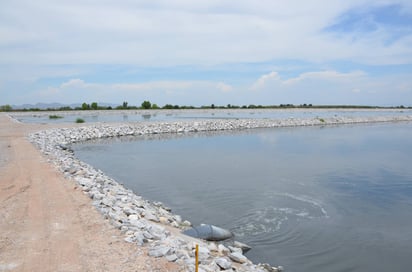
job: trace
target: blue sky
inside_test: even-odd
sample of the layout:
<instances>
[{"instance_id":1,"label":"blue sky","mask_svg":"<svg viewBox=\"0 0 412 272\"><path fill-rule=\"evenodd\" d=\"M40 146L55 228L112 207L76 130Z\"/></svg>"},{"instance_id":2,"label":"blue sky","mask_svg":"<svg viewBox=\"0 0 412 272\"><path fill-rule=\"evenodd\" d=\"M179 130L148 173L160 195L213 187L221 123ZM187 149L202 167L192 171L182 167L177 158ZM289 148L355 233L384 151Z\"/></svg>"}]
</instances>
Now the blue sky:
<instances>
[{"instance_id":1,"label":"blue sky","mask_svg":"<svg viewBox=\"0 0 412 272\"><path fill-rule=\"evenodd\" d=\"M0 4L0 104L48 103L55 102L65 103L100 102L121 103L128 100L129 105L139 105L145 99L162 106L167 103L183 105L270 104L347 104L393 106L412 106L412 2L408 0L398 1L338 0L324 1L270 0L252 1L190 0L166 1L107 0L101 1L3 0Z\"/></svg>"}]
</instances>

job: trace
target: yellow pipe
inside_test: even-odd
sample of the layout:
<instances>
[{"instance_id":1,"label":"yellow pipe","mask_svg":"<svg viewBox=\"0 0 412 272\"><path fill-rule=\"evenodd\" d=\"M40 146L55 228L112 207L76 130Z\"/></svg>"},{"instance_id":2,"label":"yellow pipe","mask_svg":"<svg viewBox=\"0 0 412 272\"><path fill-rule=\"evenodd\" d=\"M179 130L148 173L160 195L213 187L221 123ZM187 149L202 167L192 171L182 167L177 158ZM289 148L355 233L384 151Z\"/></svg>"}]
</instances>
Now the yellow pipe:
<instances>
[{"instance_id":1,"label":"yellow pipe","mask_svg":"<svg viewBox=\"0 0 412 272\"><path fill-rule=\"evenodd\" d=\"M198 272L198 265L199 267L198 262L198 254L199 248L198 244L196 244L195 257L195 272Z\"/></svg>"}]
</instances>

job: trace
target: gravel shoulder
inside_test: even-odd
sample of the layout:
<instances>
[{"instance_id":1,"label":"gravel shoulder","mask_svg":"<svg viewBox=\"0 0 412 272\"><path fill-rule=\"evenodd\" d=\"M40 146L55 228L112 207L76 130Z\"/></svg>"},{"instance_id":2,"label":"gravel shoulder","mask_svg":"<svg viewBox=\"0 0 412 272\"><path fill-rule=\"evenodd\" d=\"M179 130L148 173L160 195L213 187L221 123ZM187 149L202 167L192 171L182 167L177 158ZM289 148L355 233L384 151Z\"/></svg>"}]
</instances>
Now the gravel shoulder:
<instances>
[{"instance_id":1,"label":"gravel shoulder","mask_svg":"<svg viewBox=\"0 0 412 272\"><path fill-rule=\"evenodd\" d=\"M50 128L46 125L34 125L17 123L4 114L0 114L0 257L0 271L179 271L179 267L162 259L154 258L147 256L146 249L129 243L124 242L124 236L99 214L92 205L90 199L73 183L67 181L60 172L56 170L26 138L27 134L36 130Z\"/></svg>"}]
</instances>

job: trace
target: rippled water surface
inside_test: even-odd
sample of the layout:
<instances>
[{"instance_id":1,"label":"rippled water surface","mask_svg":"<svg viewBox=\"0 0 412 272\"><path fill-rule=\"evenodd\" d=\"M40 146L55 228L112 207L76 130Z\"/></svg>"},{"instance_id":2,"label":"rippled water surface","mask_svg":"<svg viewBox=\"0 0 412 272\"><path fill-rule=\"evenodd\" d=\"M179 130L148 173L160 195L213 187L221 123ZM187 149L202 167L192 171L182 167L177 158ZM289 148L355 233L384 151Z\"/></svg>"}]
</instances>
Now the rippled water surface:
<instances>
[{"instance_id":1,"label":"rippled water surface","mask_svg":"<svg viewBox=\"0 0 412 272\"><path fill-rule=\"evenodd\" d=\"M161 201L194 224L209 223L233 230L237 239L252 246L247 256L255 262L268 262L274 265L282 265L289 271L409 271L412 264L412 123L393 123L349 126L291 128L253 130L216 134L211 133L112 139L85 143L74 147L77 156L105 172L146 198Z\"/></svg>"}]
</instances>

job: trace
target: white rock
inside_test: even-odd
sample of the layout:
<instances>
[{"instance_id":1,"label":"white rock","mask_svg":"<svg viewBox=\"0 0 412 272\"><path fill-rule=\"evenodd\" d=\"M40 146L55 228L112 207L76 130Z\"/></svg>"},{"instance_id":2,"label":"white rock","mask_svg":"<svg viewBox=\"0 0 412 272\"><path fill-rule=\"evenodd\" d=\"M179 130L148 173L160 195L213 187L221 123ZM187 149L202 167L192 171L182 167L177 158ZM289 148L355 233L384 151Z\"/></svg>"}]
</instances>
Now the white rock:
<instances>
[{"instance_id":1,"label":"white rock","mask_svg":"<svg viewBox=\"0 0 412 272\"><path fill-rule=\"evenodd\" d=\"M217 258L215 261L218 266L222 269L227 270L227 269L231 269L232 265L232 262L228 259L224 257L220 257L222 258Z\"/></svg>"},{"instance_id":2,"label":"white rock","mask_svg":"<svg viewBox=\"0 0 412 272\"><path fill-rule=\"evenodd\" d=\"M228 255L228 256L231 260L239 263L246 263L248 260L242 253L238 252L233 252Z\"/></svg>"},{"instance_id":3,"label":"white rock","mask_svg":"<svg viewBox=\"0 0 412 272\"><path fill-rule=\"evenodd\" d=\"M167 254L170 250L170 248L166 246L162 246L149 250L149 256L158 257L162 257L167 255Z\"/></svg>"},{"instance_id":4,"label":"white rock","mask_svg":"<svg viewBox=\"0 0 412 272\"><path fill-rule=\"evenodd\" d=\"M237 241L234 241L233 246L237 248L240 248L242 251L244 253L250 250L252 248L248 245Z\"/></svg>"},{"instance_id":5,"label":"white rock","mask_svg":"<svg viewBox=\"0 0 412 272\"><path fill-rule=\"evenodd\" d=\"M129 236L123 239L125 240L125 241L129 243L133 243L135 240L134 236Z\"/></svg>"},{"instance_id":6,"label":"white rock","mask_svg":"<svg viewBox=\"0 0 412 272\"><path fill-rule=\"evenodd\" d=\"M222 244L219 244L218 246L218 250L219 254L224 255L226 255L230 253L230 250Z\"/></svg>"},{"instance_id":7,"label":"white rock","mask_svg":"<svg viewBox=\"0 0 412 272\"><path fill-rule=\"evenodd\" d=\"M228 246L229 250L232 252L237 252L242 253L242 249L240 248L235 247L231 246Z\"/></svg>"},{"instance_id":8,"label":"white rock","mask_svg":"<svg viewBox=\"0 0 412 272\"><path fill-rule=\"evenodd\" d=\"M139 216L135 214L130 214L128 217L130 221L135 220L139 220Z\"/></svg>"},{"instance_id":9,"label":"white rock","mask_svg":"<svg viewBox=\"0 0 412 272\"><path fill-rule=\"evenodd\" d=\"M144 217L148 220L155 222L160 222L159 218L151 213L152 212L147 212L147 211L144 213Z\"/></svg>"},{"instance_id":10,"label":"white rock","mask_svg":"<svg viewBox=\"0 0 412 272\"><path fill-rule=\"evenodd\" d=\"M218 248L216 244L217 243L211 242L208 244L208 249L213 252L218 252Z\"/></svg>"},{"instance_id":11,"label":"white rock","mask_svg":"<svg viewBox=\"0 0 412 272\"><path fill-rule=\"evenodd\" d=\"M176 254L170 254L172 255L167 255L166 258L169 262L175 262L178 258Z\"/></svg>"}]
</instances>

